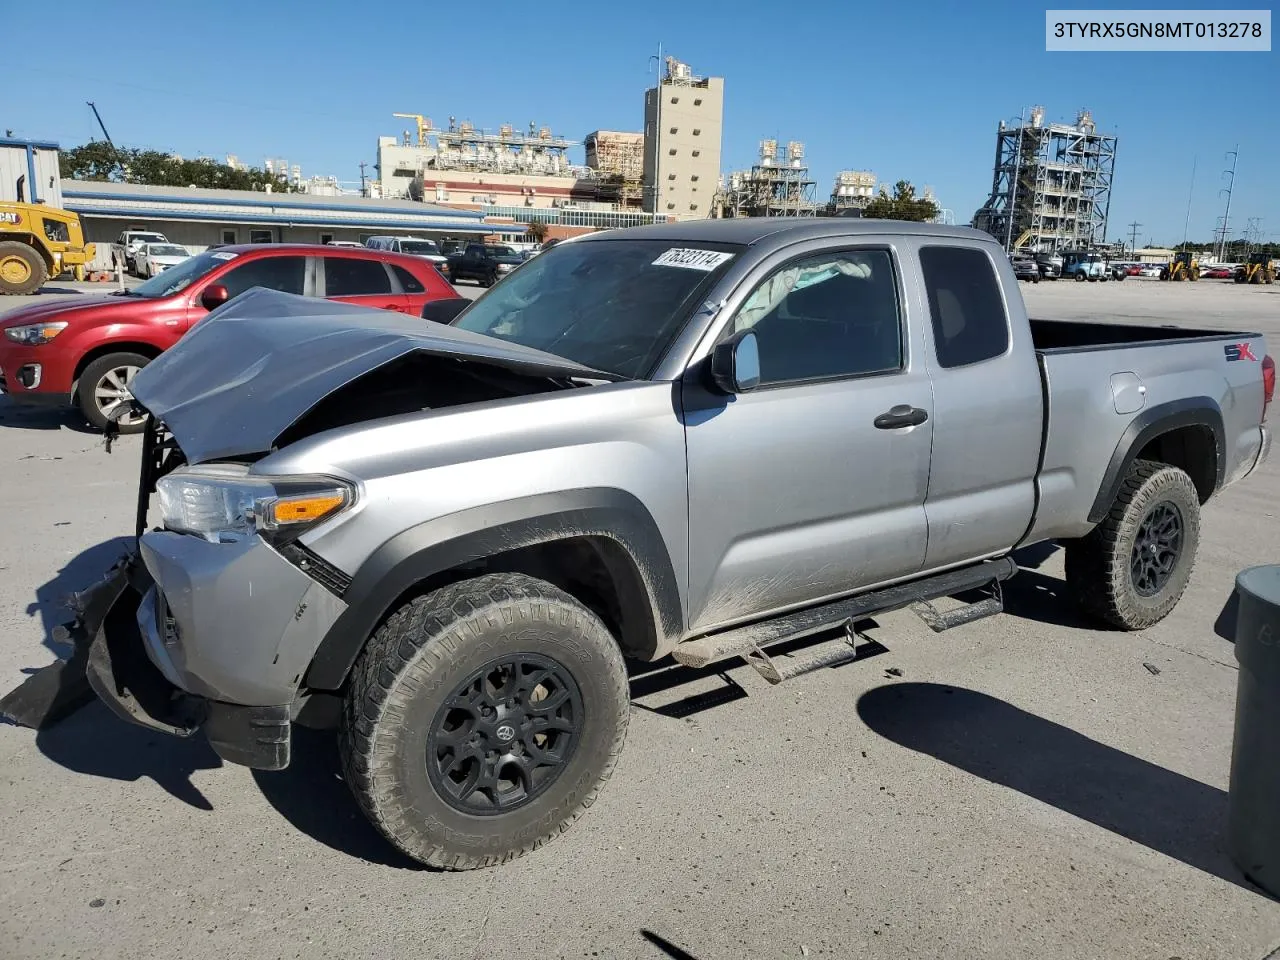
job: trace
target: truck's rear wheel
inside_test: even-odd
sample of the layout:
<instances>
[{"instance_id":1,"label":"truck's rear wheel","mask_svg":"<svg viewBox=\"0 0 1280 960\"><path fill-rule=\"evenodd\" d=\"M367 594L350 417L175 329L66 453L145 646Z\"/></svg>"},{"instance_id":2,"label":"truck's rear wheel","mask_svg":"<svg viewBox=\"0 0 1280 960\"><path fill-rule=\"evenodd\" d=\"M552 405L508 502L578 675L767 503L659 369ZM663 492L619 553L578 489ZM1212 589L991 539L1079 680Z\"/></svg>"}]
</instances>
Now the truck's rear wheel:
<instances>
[{"instance_id":1,"label":"truck's rear wheel","mask_svg":"<svg viewBox=\"0 0 1280 960\"><path fill-rule=\"evenodd\" d=\"M387 839L406 855L430 867L459 870L489 866L519 857L559 836L586 810L609 777L624 743L630 709L626 671L617 643L602 622L577 600L550 584L522 574L488 574L443 588L405 604L378 630L356 664L345 704L339 743L346 777L361 809Z\"/></svg>"},{"instance_id":2,"label":"truck's rear wheel","mask_svg":"<svg viewBox=\"0 0 1280 960\"><path fill-rule=\"evenodd\" d=\"M0 294L19 295L27 295L36 292L47 279L47 271L45 261L33 248L22 242L8 241L0 243Z\"/></svg>"},{"instance_id":3,"label":"truck's rear wheel","mask_svg":"<svg viewBox=\"0 0 1280 960\"><path fill-rule=\"evenodd\" d=\"M1066 544L1066 580L1078 604L1089 613L1126 630L1139 630L1159 622L1175 608L1190 579L1198 545L1200 500L1192 479L1181 469L1158 462L1135 459L1108 514L1087 536Z\"/></svg>"},{"instance_id":4,"label":"truck's rear wheel","mask_svg":"<svg viewBox=\"0 0 1280 960\"><path fill-rule=\"evenodd\" d=\"M120 406L131 401L130 385L134 376L151 361L145 356L130 351L105 355L88 364L79 377L77 392L77 403L84 417L96 429L104 429L110 416ZM121 433L135 433L142 431L145 421L144 415L126 413L116 421Z\"/></svg>"}]
</instances>

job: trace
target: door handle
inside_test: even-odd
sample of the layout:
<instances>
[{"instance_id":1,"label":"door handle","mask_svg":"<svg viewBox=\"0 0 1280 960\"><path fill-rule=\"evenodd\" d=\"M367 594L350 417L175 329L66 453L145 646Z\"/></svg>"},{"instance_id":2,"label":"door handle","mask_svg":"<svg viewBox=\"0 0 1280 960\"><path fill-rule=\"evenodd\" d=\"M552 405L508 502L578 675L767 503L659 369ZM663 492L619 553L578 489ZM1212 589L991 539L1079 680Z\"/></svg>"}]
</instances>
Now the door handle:
<instances>
[{"instance_id":1,"label":"door handle","mask_svg":"<svg viewBox=\"0 0 1280 960\"><path fill-rule=\"evenodd\" d=\"M894 406L888 411L876 417L872 424L878 429L894 429L922 424L928 420L928 414L926 410L906 404L900 404Z\"/></svg>"}]
</instances>

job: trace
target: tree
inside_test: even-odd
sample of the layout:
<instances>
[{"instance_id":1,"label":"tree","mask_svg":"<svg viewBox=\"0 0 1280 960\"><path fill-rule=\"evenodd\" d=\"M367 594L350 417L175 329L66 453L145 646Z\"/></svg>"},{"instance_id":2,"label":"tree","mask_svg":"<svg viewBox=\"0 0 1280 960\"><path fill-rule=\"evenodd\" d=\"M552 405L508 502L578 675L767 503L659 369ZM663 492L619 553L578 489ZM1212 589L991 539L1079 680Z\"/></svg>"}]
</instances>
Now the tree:
<instances>
[{"instance_id":1,"label":"tree","mask_svg":"<svg viewBox=\"0 0 1280 960\"><path fill-rule=\"evenodd\" d=\"M529 223L527 232L534 242L540 244L544 242L547 232L547 225L545 221L539 220L534 220Z\"/></svg>"},{"instance_id":2,"label":"tree","mask_svg":"<svg viewBox=\"0 0 1280 960\"><path fill-rule=\"evenodd\" d=\"M923 222L935 219L940 213L938 205L931 199L916 196L914 186L908 181L900 180L895 184L892 197L883 185L878 196L869 203L862 214L867 218Z\"/></svg>"},{"instance_id":3,"label":"tree","mask_svg":"<svg viewBox=\"0 0 1280 960\"><path fill-rule=\"evenodd\" d=\"M264 190L269 183L273 191L296 192L297 188L282 176L257 168L234 168L207 158L185 159L159 151L115 147L105 141L91 141L83 145L60 152L60 169L63 176L70 179L123 182L136 184L245 190Z\"/></svg>"}]
</instances>

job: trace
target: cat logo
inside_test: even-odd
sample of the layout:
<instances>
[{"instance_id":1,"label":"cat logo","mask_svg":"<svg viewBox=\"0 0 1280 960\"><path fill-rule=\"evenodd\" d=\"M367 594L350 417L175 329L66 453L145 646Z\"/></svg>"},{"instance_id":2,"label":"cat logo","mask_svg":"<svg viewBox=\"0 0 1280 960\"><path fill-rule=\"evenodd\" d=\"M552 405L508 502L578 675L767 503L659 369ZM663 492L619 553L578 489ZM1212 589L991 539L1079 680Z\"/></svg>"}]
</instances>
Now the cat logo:
<instances>
[{"instance_id":1,"label":"cat logo","mask_svg":"<svg viewBox=\"0 0 1280 960\"><path fill-rule=\"evenodd\" d=\"M19 213L10 211L0 211L0 224L16 224L21 220L21 216Z\"/></svg>"}]
</instances>

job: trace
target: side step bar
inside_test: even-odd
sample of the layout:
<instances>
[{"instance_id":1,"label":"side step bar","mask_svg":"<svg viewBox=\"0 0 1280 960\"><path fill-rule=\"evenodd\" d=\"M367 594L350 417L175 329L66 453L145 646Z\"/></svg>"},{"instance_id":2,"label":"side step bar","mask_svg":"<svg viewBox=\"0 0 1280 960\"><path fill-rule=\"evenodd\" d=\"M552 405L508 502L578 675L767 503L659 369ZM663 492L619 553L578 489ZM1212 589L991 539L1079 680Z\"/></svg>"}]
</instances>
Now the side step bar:
<instances>
[{"instance_id":1,"label":"side step bar","mask_svg":"<svg viewBox=\"0 0 1280 960\"><path fill-rule=\"evenodd\" d=\"M774 618L699 637L679 644L672 653L673 659L686 666L696 668L734 657L743 657L773 683L769 670L785 679L764 653L762 648L775 643L797 639L844 625L850 648L856 639L853 623L871 615L910 607L937 632L1003 610L1000 582L1014 575L1018 569L1015 561L1007 556L924 578L841 599ZM986 587L992 592L989 598L957 611L939 612L927 601ZM843 649L839 652L847 659L851 652Z\"/></svg>"}]
</instances>

